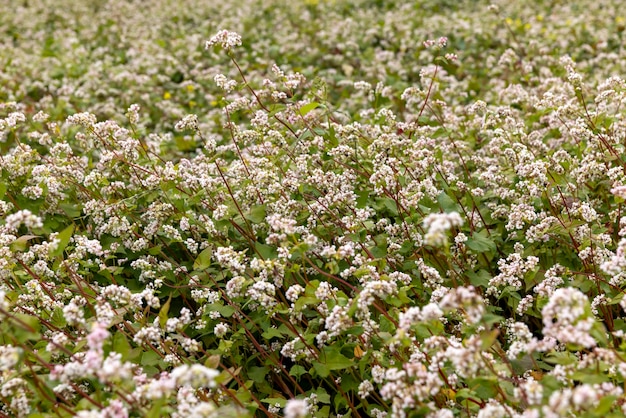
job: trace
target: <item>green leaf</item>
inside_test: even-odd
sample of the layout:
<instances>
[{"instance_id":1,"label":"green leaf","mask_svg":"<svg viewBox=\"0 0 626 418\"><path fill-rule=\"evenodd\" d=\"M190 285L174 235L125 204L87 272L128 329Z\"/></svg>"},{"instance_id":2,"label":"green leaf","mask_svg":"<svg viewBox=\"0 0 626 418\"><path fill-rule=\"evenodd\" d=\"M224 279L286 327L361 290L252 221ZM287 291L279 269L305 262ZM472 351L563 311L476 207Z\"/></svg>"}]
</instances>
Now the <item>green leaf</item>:
<instances>
[{"instance_id":1,"label":"green leaf","mask_svg":"<svg viewBox=\"0 0 626 418\"><path fill-rule=\"evenodd\" d=\"M70 218L78 218L81 214L81 208L75 203L59 203L59 208L63 210L66 215Z\"/></svg>"},{"instance_id":2,"label":"green leaf","mask_svg":"<svg viewBox=\"0 0 626 418\"><path fill-rule=\"evenodd\" d=\"M329 143L333 148L337 146L339 142L336 136L335 130L333 125L329 123L328 135Z\"/></svg>"},{"instance_id":3,"label":"green leaf","mask_svg":"<svg viewBox=\"0 0 626 418\"><path fill-rule=\"evenodd\" d=\"M488 350L497 340L498 336L500 333L498 329L494 329L494 330L487 331L483 331L480 335L482 348L484 350Z\"/></svg>"},{"instance_id":4,"label":"green leaf","mask_svg":"<svg viewBox=\"0 0 626 418\"><path fill-rule=\"evenodd\" d=\"M331 399L329 394L328 394L324 388L318 388L316 392L318 401L320 403L326 404L330 404Z\"/></svg>"},{"instance_id":5,"label":"green leaf","mask_svg":"<svg viewBox=\"0 0 626 418\"><path fill-rule=\"evenodd\" d=\"M330 370L327 365L322 363L317 362L313 362L313 366L317 375L323 378L327 378L330 374Z\"/></svg>"},{"instance_id":6,"label":"green leaf","mask_svg":"<svg viewBox=\"0 0 626 418\"><path fill-rule=\"evenodd\" d=\"M295 304L295 309L296 311L300 311L304 306L309 305L313 305L319 303L319 299L317 297L311 296L302 296L304 297L299 297Z\"/></svg>"},{"instance_id":7,"label":"green leaf","mask_svg":"<svg viewBox=\"0 0 626 418\"><path fill-rule=\"evenodd\" d=\"M618 398L615 396L608 395L610 396L604 396L600 401L594 411L593 411L595 415L599 416L603 416L611 410L615 404L615 402Z\"/></svg>"},{"instance_id":8,"label":"green leaf","mask_svg":"<svg viewBox=\"0 0 626 418\"><path fill-rule=\"evenodd\" d=\"M125 335L121 332L116 332L113 336L112 348L114 352L119 353L124 361L128 360L128 356L131 350L131 347Z\"/></svg>"},{"instance_id":9,"label":"green leaf","mask_svg":"<svg viewBox=\"0 0 626 418\"><path fill-rule=\"evenodd\" d=\"M231 306L227 305L219 305L216 309L223 317L228 318L229 318L234 314L235 310L236 309Z\"/></svg>"},{"instance_id":10,"label":"green leaf","mask_svg":"<svg viewBox=\"0 0 626 418\"><path fill-rule=\"evenodd\" d=\"M283 398L279 398L274 397L270 398L267 398L261 399L261 402L266 403L270 405L273 405L278 404L279 407L282 408L286 405L287 400Z\"/></svg>"},{"instance_id":11,"label":"green leaf","mask_svg":"<svg viewBox=\"0 0 626 418\"><path fill-rule=\"evenodd\" d=\"M208 357L204 364L207 367L211 368L216 369L219 367L221 358L219 355L215 354Z\"/></svg>"},{"instance_id":12,"label":"green leaf","mask_svg":"<svg viewBox=\"0 0 626 418\"><path fill-rule=\"evenodd\" d=\"M325 418L330 416L330 407L327 405L318 410L315 414L315 418Z\"/></svg>"},{"instance_id":13,"label":"green leaf","mask_svg":"<svg viewBox=\"0 0 626 418\"><path fill-rule=\"evenodd\" d=\"M498 381L494 378L478 378L476 379L472 379L469 383L469 385L472 389L474 393L483 399L489 399L494 398L497 394Z\"/></svg>"},{"instance_id":14,"label":"green leaf","mask_svg":"<svg viewBox=\"0 0 626 418\"><path fill-rule=\"evenodd\" d=\"M259 242L255 242L255 247L258 253L265 259L273 259L277 258L277 252L275 248L269 245L263 244Z\"/></svg>"},{"instance_id":15,"label":"green leaf","mask_svg":"<svg viewBox=\"0 0 626 418\"><path fill-rule=\"evenodd\" d=\"M211 263L212 255L213 252L211 247L208 247L201 251L198 255L195 260L193 266L194 270L203 270L209 267Z\"/></svg>"},{"instance_id":16,"label":"green leaf","mask_svg":"<svg viewBox=\"0 0 626 418\"><path fill-rule=\"evenodd\" d=\"M399 214L398 210L398 206L396 202L392 199L388 198L386 198L382 199L382 201L385 206L393 215L397 215Z\"/></svg>"},{"instance_id":17,"label":"green leaf","mask_svg":"<svg viewBox=\"0 0 626 418\"><path fill-rule=\"evenodd\" d=\"M346 369L354 365L353 360L341 354L340 349L335 346L323 347L320 357L320 362L314 362L313 365L316 371L320 377L329 377L330 371L337 370L341 370Z\"/></svg>"},{"instance_id":18,"label":"green leaf","mask_svg":"<svg viewBox=\"0 0 626 418\"><path fill-rule=\"evenodd\" d=\"M456 399L459 400L463 400L474 397L475 396L474 392L467 388L462 388L456 392Z\"/></svg>"},{"instance_id":19,"label":"green leaf","mask_svg":"<svg viewBox=\"0 0 626 418\"><path fill-rule=\"evenodd\" d=\"M158 364L161 359L161 356L156 352L151 350L149 351L145 351L142 356L140 364L144 366L153 366Z\"/></svg>"},{"instance_id":20,"label":"green leaf","mask_svg":"<svg viewBox=\"0 0 626 418\"><path fill-rule=\"evenodd\" d=\"M372 255L376 258L385 258L387 255L387 247L386 243L381 243L380 245L372 247L369 249Z\"/></svg>"},{"instance_id":21,"label":"green leaf","mask_svg":"<svg viewBox=\"0 0 626 418\"><path fill-rule=\"evenodd\" d=\"M301 377L303 375L308 373L308 371L302 366L298 365L294 365L290 370L289 374L297 378Z\"/></svg>"},{"instance_id":22,"label":"green leaf","mask_svg":"<svg viewBox=\"0 0 626 418\"><path fill-rule=\"evenodd\" d=\"M360 377L358 380L353 374L344 374L342 377L340 387L341 385L342 390L345 392L357 391L361 381ZM340 396L340 394L336 395Z\"/></svg>"},{"instance_id":23,"label":"green leaf","mask_svg":"<svg viewBox=\"0 0 626 418\"><path fill-rule=\"evenodd\" d=\"M41 339L40 329L41 325L38 318L30 315L19 313L15 313L11 316L16 320L11 322L14 325L13 336L19 343L24 343L27 341L36 341Z\"/></svg>"},{"instance_id":24,"label":"green leaf","mask_svg":"<svg viewBox=\"0 0 626 418\"><path fill-rule=\"evenodd\" d=\"M467 272L466 274L469 279L471 284L476 287L488 287L489 282L492 278L488 271L482 269L477 272Z\"/></svg>"},{"instance_id":25,"label":"green leaf","mask_svg":"<svg viewBox=\"0 0 626 418\"><path fill-rule=\"evenodd\" d=\"M147 413L146 417L149 418L158 418L162 416L163 411L163 407L165 404L166 400L165 396L157 399L154 403L152 407Z\"/></svg>"},{"instance_id":26,"label":"green leaf","mask_svg":"<svg viewBox=\"0 0 626 418\"><path fill-rule=\"evenodd\" d=\"M56 248L49 254L53 257L57 257L62 255L70 240L74 231L74 224L71 224L62 231L57 235L58 242Z\"/></svg>"},{"instance_id":27,"label":"green leaf","mask_svg":"<svg viewBox=\"0 0 626 418\"><path fill-rule=\"evenodd\" d=\"M438 321L432 321L428 323L419 323L412 326L415 332L415 335L420 339L426 339L434 335L438 335L442 333L443 329L443 324Z\"/></svg>"},{"instance_id":28,"label":"green leaf","mask_svg":"<svg viewBox=\"0 0 626 418\"><path fill-rule=\"evenodd\" d=\"M33 239L38 238L41 236L33 235L24 235L19 237L10 244L10 247L11 251L17 252L21 252L25 251L28 246L28 241L32 240Z\"/></svg>"},{"instance_id":29,"label":"green leaf","mask_svg":"<svg viewBox=\"0 0 626 418\"><path fill-rule=\"evenodd\" d=\"M161 254L162 250L162 246L161 245L157 245L148 249L148 253L151 255L157 255Z\"/></svg>"},{"instance_id":30,"label":"green leaf","mask_svg":"<svg viewBox=\"0 0 626 418\"><path fill-rule=\"evenodd\" d=\"M379 317L380 331L385 332L394 332L396 331L396 327L392 321L382 314Z\"/></svg>"},{"instance_id":31,"label":"green leaf","mask_svg":"<svg viewBox=\"0 0 626 418\"><path fill-rule=\"evenodd\" d=\"M283 334L279 329L275 328L269 328L264 332L262 333L262 337L267 340L269 340L274 337L281 337L284 335Z\"/></svg>"},{"instance_id":32,"label":"green leaf","mask_svg":"<svg viewBox=\"0 0 626 418\"><path fill-rule=\"evenodd\" d=\"M444 192L443 192L437 197L437 201L439 202L441 208L447 213L454 212L458 212L459 209L457 203L448 195Z\"/></svg>"},{"instance_id":33,"label":"green leaf","mask_svg":"<svg viewBox=\"0 0 626 418\"><path fill-rule=\"evenodd\" d=\"M483 323L490 325L502 322L505 318L499 315L494 314L490 313L485 313L482 318Z\"/></svg>"},{"instance_id":34,"label":"green leaf","mask_svg":"<svg viewBox=\"0 0 626 418\"><path fill-rule=\"evenodd\" d=\"M307 114L311 111L320 106L320 103L315 102L311 102L309 103L304 105L300 108L299 112L301 116L305 116Z\"/></svg>"},{"instance_id":35,"label":"green leaf","mask_svg":"<svg viewBox=\"0 0 626 418\"><path fill-rule=\"evenodd\" d=\"M600 384L608 381L611 379L604 373L598 373L594 370L595 371L577 371L572 373L571 378L574 380L589 384Z\"/></svg>"},{"instance_id":36,"label":"green leaf","mask_svg":"<svg viewBox=\"0 0 626 418\"><path fill-rule=\"evenodd\" d=\"M573 353L567 352L550 352L544 359L546 363L552 364L569 365L575 363L579 361L577 357Z\"/></svg>"},{"instance_id":37,"label":"green leaf","mask_svg":"<svg viewBox=\"0 0 626 418\"><path fill-rule=\"evenodd\" d=\"M159 323L162 329L163 328L164 328L168 319L169 310L172 297L170 296L166 302L162 306L159 312Z\"/></svg>"},{"instance_id":38,"label":"green leaf","mask_svg":"<svg viewBox=\"0 0 626 418\"><path fill-rule=\"evenodd\" d=\"M601 345L599 346L605 347L608 343L606 335L607 335L607 332L604 326L601 322L594 322L592 327L590 331L590 335Z\"/></svg>"},{"instance_id":39,"label":"green leaf","mask_svg":"<svg viewBox=\"0 0 626 418\"><path fill-rule=\"evenodd\" d=\"M63 313L63 310L59 307L58 307L54 309L50 322L55 326L61 328L65 327L67 324L67 322Z\"/></svg>"},{"instance_id":40,"label":"green leaf","mask_svg":"<svg viewBox=\"0 0 626 418\"><path fill-rule=\"evenodd\" d=\"M219 312L222 317L228 318L232 316L234 314L235 310L232 306L228 305L214 304L207 304L204 311L208 312L215 311Z\"/></svg>"},{"instance_id":41,"label":"green leaf","mask_svg":"<svg viewBox=\"0 0 626 418\"><path fill-rule=\"evenodd\" d=\"M264 205L257 205L252 208L245 216L248 220L255 224L257 224L261 223L265 221L266 213L266 206Z\"/></svg>"},{"instance_id":42,"label":"green leaf","mask_svg":"<svg viewBox=\"0 0 626 418\"><path fill-rule=\"evenodd\" d=\"M487 237L486 229L482 231L474 234L465 242L466 246L477 253L482 253L492 251L496 251L497 247L493 240Z\"/></svg>"},{"instance_id":43,"label":"green leaf","mask_svg":"<svg viewBox=\"0 0 626 418\"><path fill-rule=\"evenodd\" d=\"M260 383L264 381L269 371L268 367L262 366L263 367L254 366L250 368L248 372L248 376L257 383Z\"/></svg>"}]
</instances>

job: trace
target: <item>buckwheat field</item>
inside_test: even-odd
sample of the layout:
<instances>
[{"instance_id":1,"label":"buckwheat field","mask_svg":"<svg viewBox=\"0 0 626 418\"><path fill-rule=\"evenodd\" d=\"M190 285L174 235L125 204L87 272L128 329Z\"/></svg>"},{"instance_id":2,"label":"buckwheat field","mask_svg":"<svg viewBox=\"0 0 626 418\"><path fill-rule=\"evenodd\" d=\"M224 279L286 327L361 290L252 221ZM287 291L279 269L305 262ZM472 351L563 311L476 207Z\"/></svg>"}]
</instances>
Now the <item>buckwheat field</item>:
<instances>
[{"instance_id":1,"label":"buckwheat field","mask_svg":"<svg viewBox=\"0 0 626 418\"><path fill-rule=\"evenodd\" d=\"M248 0L219 2L204 0L0 0L0 257L0 416L108 418L147 417L363 417L488 418L625 417L626 407L626 13L621 0L472 1L468 0Z\"/></svg>"}]
</instances>

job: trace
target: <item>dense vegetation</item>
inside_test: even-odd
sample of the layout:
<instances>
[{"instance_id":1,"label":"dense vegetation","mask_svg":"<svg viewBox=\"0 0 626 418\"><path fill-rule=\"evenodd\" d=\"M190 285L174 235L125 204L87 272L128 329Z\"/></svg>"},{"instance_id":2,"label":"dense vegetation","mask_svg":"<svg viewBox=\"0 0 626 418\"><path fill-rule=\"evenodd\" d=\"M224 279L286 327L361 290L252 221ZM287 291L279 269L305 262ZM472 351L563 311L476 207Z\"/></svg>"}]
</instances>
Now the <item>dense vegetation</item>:
<instances>
[{"instance_id":1,"label":"dense vegetation","mask_svg":"<svg viewBox=\"0 0 626 418\"><path fill-rule=\"evenodd\" d=\"M174 1L0 0L0 265L0 415L23 417L326 417L620 417L626 415L626 213L626 155L624 13L621 1L456 1L310 0Z\"/></svg>"}]
</instances>

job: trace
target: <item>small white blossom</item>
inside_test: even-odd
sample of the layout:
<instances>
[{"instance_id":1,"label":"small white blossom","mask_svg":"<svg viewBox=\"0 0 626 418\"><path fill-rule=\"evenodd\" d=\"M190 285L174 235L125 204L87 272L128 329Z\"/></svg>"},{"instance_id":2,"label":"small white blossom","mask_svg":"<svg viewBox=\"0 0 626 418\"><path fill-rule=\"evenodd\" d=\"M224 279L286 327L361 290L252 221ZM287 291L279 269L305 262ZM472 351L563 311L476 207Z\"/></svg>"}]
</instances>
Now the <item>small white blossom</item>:
<instances>
[{"instance_id":1,"label":"small white blossom","mask_svg":"<svg viewBox=\"0 0 626 418\"><path fill-rule=\"evenodd\" d=\"M225 30L221 30L206 42L205 47L207 50L216 45L219 45L227 51L233 48L242 44L242 40L240 35L234 32L229 31Z\"/></svg>"}]
</instances>

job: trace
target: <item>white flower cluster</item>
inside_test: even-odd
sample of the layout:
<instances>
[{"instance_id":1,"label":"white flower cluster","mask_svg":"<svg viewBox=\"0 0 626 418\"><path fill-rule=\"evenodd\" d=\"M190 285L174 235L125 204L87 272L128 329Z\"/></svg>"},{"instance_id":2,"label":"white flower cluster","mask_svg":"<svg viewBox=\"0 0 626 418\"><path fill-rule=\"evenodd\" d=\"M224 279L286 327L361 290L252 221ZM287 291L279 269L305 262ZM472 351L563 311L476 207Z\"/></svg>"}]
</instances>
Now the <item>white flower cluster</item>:
<instances>
[{"instance_id":1,"label":"white flower cluster","mask_svg":"<svg viewBox=\"0 0 626 418\"><path fill-rule=\"evenodd\" d=\"M189 386L195 389L202 388L213 388L217 386L215 379L220 374L217 370L198 364L190 365L181 365L172 370L170 374L171 378L174 379L178 386Z\"/></svg>"},{"instance_id":2,"label":"white flower cluster","mask_svg":"<svg viewBox=\"0 0 626 418\"><path fill-rule=\"evenodd\" d=\"M423 221L423 226L427 231L424 237L424 242L428 245L435 247L439 247L445 245L447 242L447 231L454 227L459 227L463 225L463 220L458 212L451 212L449 213L441 213L429 214Z\"/></svg>"},{"instance_id":3,"label":"white flower cluster","mask_svg":"<svg viewBox=\"0 0 626 418\"><path fill-rule=\"evenodd\" d=\"M443 316L443 312L436 303L430 303L421 308L419 307L410 307L406 312L399 314L398 328L399 330L408 331L412 325L423 321L427 321L435 319L439 319Z\"/></svg>"},{"instance_id":4,"label":"white flower cluster","mask_svg":"<svg viewBox=\"0 0 626 418\"><path fill-rule=\"evenodd\" d=\"M509 286L517 290L521 289L524 283L524 278L525 274L533 270L539 262L539 258L534 256L529 256L524 260L520 253L515 252L511 254L505 259L498 260L498 268L501 272L489 281L489 288L487 291L488 294L500 295L498 288L505 286Z\"/></svg>"},{"instance_id":5,"label":"white flower cluster","mask_svg":"<svg viewBox=\"0 0 626 418\"><path fill-rule=\"evenodd\" d=\"M589 334L595 321L590 311L589 301L585 295L577 289L573 288L560 288L553 292L547 304L542 308L543 326L543 334L548 337L553 337L562 343L569 344L580 345L587 348L595 347L597 344L596 340Z\"/></svg>"},{"instance_id":6,"label":"white flower cluster","mask_svg":"<svg viewBox=\"0 0 626 418\"><path fill-rule=\"evenodd\" d=\"M237 85L237 82L234 80L229 80L225 75L221 74L217 74L216 76L215 74L214 80L217 86L227 92L231 92Z\"/></svg>"},{"instance_id":7,"label":"white flower cluster","mask_svg":"<svg viewBox=\"0 0 626 418\"><path fill-rule=\"evenodd\" d=\"M536 15L545 5L500 1L492 16L461 5L445 18L422 6L418 25L410 1L382 10L330 1L293 2L288 9L251 0L227 3L194 2L194 11L171 1L157 0L145 9L125 0L100 8L86 7L87 0L56 0L53 32L42 0L29 0L0 18L0 33L9 34L0 53L2 96L9 101L0 105L0 331L9 336L0 347L0 415L50 414L57 405L46 386L50 386L68 416L122 418L155 412L176 418L230 415L234 404L269 415L301 416L356 414L376 416L446 418L461 415L526 418L626 414L622 385L626 372L623 349L626 272L626 176L624 157L626 82L609 74L621 71L623 19L601 12L619 9L619 0L557 2L555 17ZM195 18L210 15L224 27L255 30L244 49L238 33L222 29L203 45L227 53L206 58L198 32L213 24ZM463 69L456 68L456 54L441 49L463 45ZM576 59L555 56L553 51L576 52ZM324 354L341 347L340 362ZM432 33L452 33L455 37L432 39Z\"/></svg>"},{"instance_id":8,"label":"white flower cluster","mask_svg":"<svg viewBox=\"0 0 626 418\"><path fill-rule=\"evenodd\" d=\"M459 287L452 289L444 296L438 306L445 312L447 310L459 310L470 324L475 324L481 320L485 310L484 299L478 294L473 286L467 287Z\"/></svg>"},{"instance_id":9,"label":"white flower cluster","mask_svg":"<svg viewBox=\"0 0 626 418\"><path fill-rule=\"evenodd\" d=\"M305 399L289 399L287 402L283 411L285 418L304 418L309 416L309 407Z\"/></svg>"},{"instance_id":10,"label":"white flower cluster","mask_svg":"<svg viewBox=\"0 0 626 418\"><path fill-rule=\"evenodd\" d=\"M220 30L218 33L211 37L206 43L204 48L209 49L216 45L220 46L227 51L233 48L242 44L242 39L240 35L234 32L226 30Z\"/></svg>"},{"instance_id":11,"label":"white flower cluster","mask_svg":"<svg viewBox=\"0 0 626 418\"><path fill-rule=\"evenodd\" d=\"M181 131L187 130L196 131L198 130L198 119L197 115L193 114L189 114L182 119L176 123L175 128L176 130Z\"/></svg>"},{"instance_id":12,"label":"white flower cluster","mask_svg":"<svg viewBox=\"0 0 626 418\"><path fill-rule=\"evenodd\" d=\"M24 114L20 112L11 112L6 118L0 119L0 132L6 129L15 127L18 123L27 121Z\"/></svg>"},{"instance_id":13,"label":"white flower cluster","mask_svg":"<svg viewBox=\"0 0 626 418\"><path fill-rule=\"evenodd\" d=\"M34 214L28 209L24 209L12 214L6 216L4 221L4 225L0 227L3 231L5 233L13 234L17 233L18 229L23 224L27 229L32 231L34 229L43 227L43 223L42 218Z\"/></svg>"},{"instance_id":14,"label":"white flower cluster","mask_svg":"<svg viewBox=\"0 0 626 418\"><path fill-rule=\"evenodd\" d=\"M69 116L66 120L69 124L74 124L89 128L96 124L97 120L96 116L88 112L83 112L81 113L77 113Z\"/></svg>"}]
</instances>

